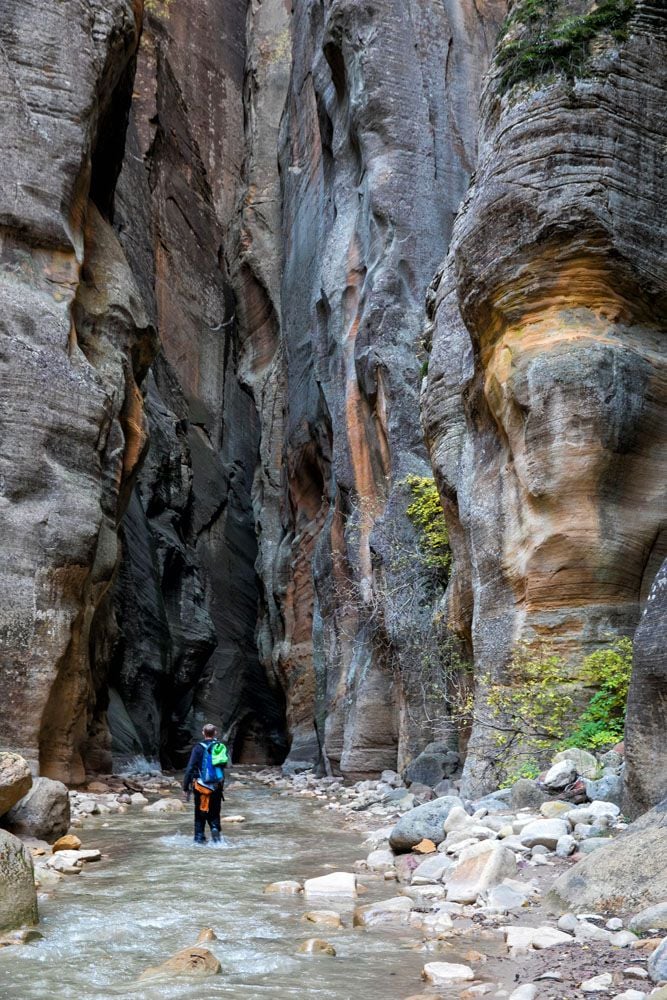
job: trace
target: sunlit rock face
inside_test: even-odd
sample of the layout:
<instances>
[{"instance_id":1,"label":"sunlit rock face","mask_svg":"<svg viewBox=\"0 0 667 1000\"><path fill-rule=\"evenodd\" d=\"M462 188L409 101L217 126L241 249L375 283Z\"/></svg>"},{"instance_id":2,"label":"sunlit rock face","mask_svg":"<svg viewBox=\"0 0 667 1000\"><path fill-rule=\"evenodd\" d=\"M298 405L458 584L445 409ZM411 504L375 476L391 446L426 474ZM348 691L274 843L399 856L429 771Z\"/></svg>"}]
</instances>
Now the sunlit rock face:
<instances>
[{"instance_id":1,"label":"sunlit rock face","mask_svg":"<svg viewBox=\"0 0 667 1000\"><path fill-rule=\"evenodd\" d=\"M3 554L0 591L0 743L22 752L35 771L67 782L84 779L82 755L95 702L95 684L90 658L90 642L96 612L114 576L118 554L116 529L146 445L146 425L139 385L155 353L156 339L138 289L108 217L121 156L141 11L129 1L48 4L4 0L0 5L0 86L3 96L3 180L0 190L0 296L2 300L2 338L0 342L0 532ZM108 757L108 743L101 742L100 755Z\"/></svg>"},{"instance_id":2,"label":"sunlit rock face","mask_svg":"<svg viewBox=\"0 0 667 1000\"><path fill-rule=\"evenodd\" d=\"M408 692L411 668L395 634L391 655L378 632L388 580L387 538L410 538L403 481L407 473L429 473L418 420L419 360L424 292L448 243L453 217L475 162L478 93L505 4L462 5L431 2L303 2L289 8L280 0L270 0L249 10L245 191L235 281L241 313L242 376L252 390L260 417L260 459L253 494L259 541L258 571L263 582L258 647L266 670L284 689L292 759L326 759L329 765L351 775L369 774L397 763L430 737L419 692ZM279 136L276 127L285 104Z\"/></svg>"},{"instance_id":3,"label":"sunlit rock face","mask_svg":"<svg viewBox=\"0 0 667 1000\"><path fill-rule=\"evenodd\" d=\"M518 644L545 641L572 663L573 678L583 655L612 635L633 633L642 602L665 553L664 513L667 454L664 229L660 226L662 161L665 141L665 22L657 5L638 3L624 42L602 33L573 79L552 75L507 86L503 83L502 48L483 98L479 161L474 182L456 222L449 256L433 287L430 302L433 348L422 409L426 434L452 528L457 569L450 608L455 627L471 635L477 673L502 678ZM466 769L468 792L492 785L494 774L481 763L493 745L481 687ZM573 5L585 14L587 3Z\"/></svg>"}]
</instances>

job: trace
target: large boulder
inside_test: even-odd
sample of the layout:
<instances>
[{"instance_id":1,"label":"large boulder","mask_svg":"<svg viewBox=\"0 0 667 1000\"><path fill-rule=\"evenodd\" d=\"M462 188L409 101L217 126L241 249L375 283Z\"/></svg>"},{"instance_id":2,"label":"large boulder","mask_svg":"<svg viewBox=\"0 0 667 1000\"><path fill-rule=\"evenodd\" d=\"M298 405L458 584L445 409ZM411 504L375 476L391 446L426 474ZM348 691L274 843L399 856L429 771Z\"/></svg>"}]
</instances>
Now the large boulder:
<instances>
[{"instance_id":1,"label":"large boulder","mask_svg":"<svg viewBox=\"0 0 667 1000\"><path fill-rule=\"evenodd\" d=\"M445 839L444 823L452 808L464 806L462 802L457 796L444 796L412 809L403 815L394 828L390 836L390 845L393 850L399 852L408 852L423 839L428 839L437 845Z\"/></svg>"},{"instance_id":2,"label":"large boulder","mask_svg":"<svg viewBox=\"0 0 667 1000\"><path fill-rule=\"evenodd\" d=\"M28 792L32 784L32 778L29 766L25 759L18 754L10 752L0 752L0 816L2 816Z\"/></svg>"},{"instance_id":3,"label":"large boulder","mask_svg":"<svg viewBox=\"0 0 667 1000\"><path fill-rule=\"evenodd\" d=\"M625 736L625 791L623 803L624 811L632 818L667 797L667 742L664 737L667 730L667 644L665 640L665 621L667 617L667 559L659 569L651 587L640 623L636 631L633 646L633 670L628 696Z\"/></svg>"},{"instance_id":4,"label":"large boulder","mask_svg":"<svg viewBox=\"0 0 667 1000\"><path fill-rule=\"evenodd\" d=\"M13 833L45 840L51 843L66 833L70 824L70 805L67 787L61 782L44 777L35 778L29 791L7 814L4 820L5 826Z\"/></svg>"},{"instance_id":5,"label":"large boulder","mask_svg":"<svg viewBox=\"0 0 667 1000\"><path fill-rule=\"evenodd\" d=\"M28 850L18 838L4 830L0 830L0 931L12 930L27 924L31 925L38 923L37 901L32 858Z\"/></svg>"},{"instance_id":6,"label":"large boulder","mask_svg":"<svg viewBox=\"0 0 667 1000\"><path fill-rule=\"evenodd\" d=\"M499 843L486 841L473 846L463 851L457 864L446 877L447 901L472 904L481 893L497 885L505 878L515 876L517 871L515 855L511 850Z\"/></svg>"},{"instance_id":7,"label":"large boulder","mask_svg":"<svg viewBox=\"0 0 667 1000\"><path fill-rule=\"evenodd\" d=\"M598 849L564 873L554 884L548 898L550 905L557 910L591 911L642 908L656 904L667 898L667 799L633 823L608 845Z\"/></svg>"},{"instance_id":8,"label":"large boulder","mask_svg":"<svg viewBox=\"0 0 667 1000\"><path fill-rule=\"evenodd\" d=\"M412 785L419 784L434 788L444 779L450 777L455 774L459 766L460 758L459 754L452 750L441 750L439 744L434 744L421 753L409 764L404 773L404 779Z\"/></svg>"}]
</instances>

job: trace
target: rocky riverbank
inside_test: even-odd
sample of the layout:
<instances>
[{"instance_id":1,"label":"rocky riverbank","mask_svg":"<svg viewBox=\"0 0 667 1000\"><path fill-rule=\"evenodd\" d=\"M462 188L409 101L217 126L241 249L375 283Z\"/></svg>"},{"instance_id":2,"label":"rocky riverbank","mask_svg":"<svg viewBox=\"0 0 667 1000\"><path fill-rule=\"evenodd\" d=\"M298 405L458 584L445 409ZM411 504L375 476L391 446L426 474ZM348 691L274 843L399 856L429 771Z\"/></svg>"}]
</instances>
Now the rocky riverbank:
<instances>
[{"instance_id":1,"label":"rocky riverbank","mask_svg":"<svg viewBox=\"0 0 667 1000\"><path fill-rule=\"evenodd\" d=\"M617 785L611 772L598 778L597 773L618 763L608 756L601 766L592 755L581 752L557 760L541 781L523 781L473 802L460 798L453 782L444 796L414 784L408 789L396 772L384 771L379 781L366 780L347 787L339 778L319 778L309 772L286 775L275 769L257 771L251 778L286 796L296 795L314 800L322 809L340 814L344 823L364 833L365 856L349 872L327 872L326 853L322 854L323 877L300 881L298 872L285 872L285 880L266 887L267 894L302 893L310 909L303 916L319 935L306 945L319 954L335 954L337 929L343 925L337 903L355 902L353 924L374 935L400 930L414 937L414 947L424 952L425 992L414 995L425 998L486 996L514 1000L560 1000L596 995L622 1000L667 997L667 885L664 860L667 855L667 832L662 815L654 810L636 824L627 825L616 802L587 798L586 789L613 796ZM380 881L386 884L386 898L367 906L362 901L367 886ZM597 890L597 907L588 905ZM555 794L560 789L575 802ZM624 859L618 874L617 857Z\"/></svg>"}]
</instances>

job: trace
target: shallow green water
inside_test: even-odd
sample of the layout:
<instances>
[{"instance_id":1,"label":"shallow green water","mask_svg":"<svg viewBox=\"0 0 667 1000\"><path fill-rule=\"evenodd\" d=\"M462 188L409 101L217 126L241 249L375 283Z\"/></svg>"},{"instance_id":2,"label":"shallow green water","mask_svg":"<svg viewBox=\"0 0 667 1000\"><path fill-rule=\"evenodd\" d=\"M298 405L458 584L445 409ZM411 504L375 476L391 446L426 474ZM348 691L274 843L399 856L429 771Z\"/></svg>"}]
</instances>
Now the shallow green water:
<instances>
[{"instance_id":1,"label":"shallow green water","mask_svg":"<svg viewBox=\"0 0 667 1000\"><path fill-rule=\"evenodd\" d=\"M308 877L350 867L364 852L361 834L343 831L335 817L314 807L310 801L283 797L262 787L251 786L229 793L226 811L245 814L247 823L227 828L225 845L221 848L191 846L191 815L149 817L139 811L105 817L82 831L84 846L99 847L108 857L79 876L69 876L41 908L42 940L28 946L0 949L0 997L4 1000L102 1000L109 997L127 997L136 1000L200 1000L211 997L234 997L240 1000L285 1000L301 996L334 1000L398 1000L423 990L419 972L428 958L413 949L420 936L411 931L368 931L351 927L351 911L333 902L263 894L264 885L275 880ZM222 962L223 974L200 982L178 979L157 983L137 983L138 974L193 943L204 926L213 926L220 940L207 945ZM307 925L300 920L306 909L333 908L342 913L346 925L341 931ZM309 937L324 937L336 946L337 958L296 955L299 943ZM395 895L396 884L368 880L369 890L362 902Z\"/></svg>"}]
</instances>

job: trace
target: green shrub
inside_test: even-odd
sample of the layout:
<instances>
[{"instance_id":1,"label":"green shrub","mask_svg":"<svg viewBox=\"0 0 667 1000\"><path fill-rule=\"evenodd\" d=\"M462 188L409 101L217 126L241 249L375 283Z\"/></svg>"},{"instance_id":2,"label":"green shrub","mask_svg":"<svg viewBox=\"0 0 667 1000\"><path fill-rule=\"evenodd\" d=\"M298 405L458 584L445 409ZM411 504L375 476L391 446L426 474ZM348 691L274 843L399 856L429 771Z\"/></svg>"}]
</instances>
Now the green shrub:
<instances>
[{"instance_id":1,"label":"green shrub","mask_svg":"<svg viewBox=\"0 0 667 1000\"><path fill-rule=\"evenodd\" d=\"M446 582L451 564L451 555L448 532L444 513L435 481L432 477L422 477L415 475L408 475L405 481L410 491L412 499L406 511L408 517L419 533L420 547L424 555L425 565L434 572L442 582Z\"/></svg>"},{"instance_id":2,"label":"green shrub","mask_svg":"<svg viewBox=\"0 0 667 1000\"><path fill-rule=\"evenodd\" d=\"M632 668L632 640L622 636L606 648L598 650L586 657L583 663L585 682L597 689L577 721L574 731L567 737L564 745L595 749L614 744L623 739L627 698Z\"/></svg>"},{"instance_id":3,"label":"green shrub","mask_svg":"<svg viewBox=\"0 0 667 1000\"><path fill-rule=\"evenodd\" d=\"M603 33L607 33L613 40L620 41L627 37L629 22L635 9L635 0L602 0L585 14L558 17L556 0L522 0L504 24L496 60L501 69L501 89L506 90L520 82L533 80L540 76L557 73L573 78L581 72L590 49L590 42ZM509 29L520 24L524 30L522 36L509 42L502 41Z\"/></svg>"}]
</instances>

